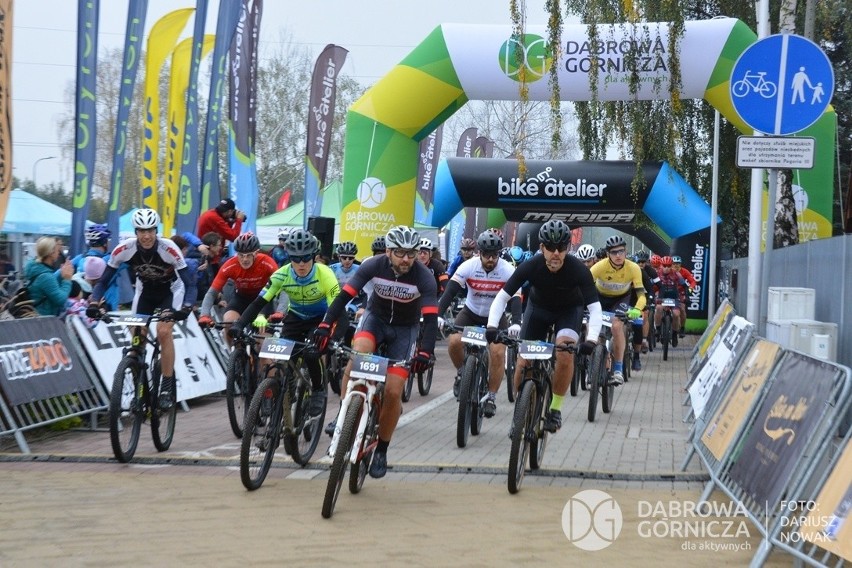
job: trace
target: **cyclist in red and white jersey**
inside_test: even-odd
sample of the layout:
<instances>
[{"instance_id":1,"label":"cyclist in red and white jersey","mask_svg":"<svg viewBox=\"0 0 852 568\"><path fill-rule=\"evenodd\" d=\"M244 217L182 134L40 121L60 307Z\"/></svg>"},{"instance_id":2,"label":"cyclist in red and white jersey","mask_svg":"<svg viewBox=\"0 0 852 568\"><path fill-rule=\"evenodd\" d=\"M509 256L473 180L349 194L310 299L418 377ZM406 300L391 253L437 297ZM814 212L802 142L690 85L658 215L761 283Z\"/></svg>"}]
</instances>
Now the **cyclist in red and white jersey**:
<instances>
[{"instance_id":1,"label":"cyclist in red and white jersey","mask_svg":"<svg viewBox=\"0 0 852 568\"><path fill-rule=\"evenodd\" d=\"M502 238L492 230L486 230L478 236L477 244L481 254L463 262L454 273L439 302L438 313L444 313L458 293L466 288L465 305L455 318L455 325L460 326L486 326L491 305L495 297L515 270L512 264L499 257L503 244ZM496 414L496 395L503 377L506 348L504 344L492 343L490 347L488 396L483 405L483 413L488 419ZM457 371L453 389L454 395L458 398L461 370L464 364L464 348L460 334L451 334L449 338L448 352L451 360ZM517 336L520 331L521 306L519 289L509 303L513 323L510 327L505 313L498 325L499 329L509 329L511 335Z\"/></svg>"}]
</instances>

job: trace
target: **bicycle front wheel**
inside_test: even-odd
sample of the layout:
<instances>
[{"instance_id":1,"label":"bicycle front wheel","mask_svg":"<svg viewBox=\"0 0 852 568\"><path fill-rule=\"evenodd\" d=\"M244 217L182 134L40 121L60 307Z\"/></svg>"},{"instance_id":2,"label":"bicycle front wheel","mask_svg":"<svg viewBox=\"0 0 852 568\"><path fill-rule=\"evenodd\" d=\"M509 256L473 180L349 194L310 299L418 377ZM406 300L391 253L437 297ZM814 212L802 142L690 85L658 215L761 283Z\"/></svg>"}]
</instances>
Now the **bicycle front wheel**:
<instances>
[{"instance_id":1,"label":"bicycle front wheel","mask_svg":"<svg viewBox=\"0 0 852 568\"><path fill-rule=\"evenodd\" d=\"M479 360L476 368L477 376L475 380L476 386L471 401L471 422L470 427L472 435L479 435L482 429L482 425L484 418L484 414L482 401L488 392L488 367L483 360Z\"/></svg>"},{"instance_id":2,"label":"bicycle front wheel","mask_svg":"<svg viewBox=\"0 0 852 568\"><path fill-rule=\"evenodd\" d=\"M327 519L332 516L346 472L346 468L349 464L351 452L356 451L353 447L356 430L362 407L364 402L362 396L354 395L350 403L345 416L330 472L322 508L322 516Z\"/></svg>"},{"instance_id":3,"label":"bicycle front wheel","mask_svg":"<svg viewBox=\"0 0 852 568\"><path fill-rule=\"evenodd\" d=\"M535 400L535 407L533 415L536 419L532 424L532 430L530 434L531 441L529 462L531 471L541 468L547 442L548 433L543 427L544 416L550 407L552 397L551 384L545 379L541 381L541 387L542 391Z\"/></svg>"},{"instance_id":4,"label":"bicycle front wheel","mask_svg":"<svg viewBox=\"0 0 852 568\"><path fill-rule=\"evenodd\" d=\"M459 392L457 423L457 445L460 449L465 447L468 439L468 435L471 430L471 425L473 408L471 399L474 396L475 386L477 378L476 371L477 366L475 357L471 354L465 361L463 369Z\"/></svg>"},{"instance_id":5,"label":"bicycle front wheel","mask_svg":"<svg viewBox=\"0 0 852 568\"><path fill-rule=\"evenodd\" d=\"M668 355L669 345L671 341L672 328L671 321L671 316L669 312L665 313L661 324L660 341L662 345L663 355L663 360L668 360Z\"/></svg>"},{"instance_id":6,"label":"bicycle front wheel","mask_svg":"<svg viewBox=\"0 0 852 568\"><path fill-rule=\"evenodd\" d=\"M517 493L520 489L525 473L527 456L534 422L538 418L534 416L534 401L536 394L536 385L532 380L526 380L522 384L518 398L515 404L515 411L513 417L508 477L508 489L511 495Z\"/></svg>"},{"instance_id":7,"label":"bicycle front wheel","mask_svg":"<svg viewBox=\"0 0 852 568\"><path fill-rule=\"evenodd\" d=\"M413 387L414 379L414 374L410 372L403 387L402 398L402 402L408 402L410 399Z\"/></svg>"},{"instance_id":8,"label":"bicycle front wheel","mask_svg":"<svg viewBox=\"0 0 852 568\"><path fill-rule=\"evenodd\" d=\"M242 438L247 410L253 394L251 390L251 382L252 372L250 358L244 349L234 349L229 358L226 382L226 398L229 421L232 431L237 438Z\"/></svg>"},{"instance_id":9,"label":"bicycle front wheel","mask_svg":"<svg viewBox=\"0 0 852 568\"><path fill-rule=\"evenodd\" d=\"M162 452L168 450L173 440L176 422L177 408L176 402L167 410L161 410L157 404L154 404L151 412L151 424L152 438L154 445L158 451ZM159 386L161 378L160 360L154 362L152 370L152 378L153 392L159 392Z\"/></svg>"},{"instance_id":10,"label":"bicycle front wheel","mask_svg":"<svg viewBox=\"0 0 852 568\"><path fill-rule=\"evenodd\" d=\"M110 404L108 413L111 444L115 458L120 462L127 463L132 459L137 447L142 423L145 417L145 385L141 376L140 369L135 360L128 358L124 358L120 362L115 372L110 397Z\"/></svg>"},{"instance_id":11,"label":"bicycle front wheel","mask_svg":"<svg viewBox=\"0 0 852 568\"><path fill-rule=\"evenodd\" d=\"M240 474L243 485L250 491L258 489L262 484L269 471L280 437L282 418L282 393L281 384L276 378L267 378L260 383L252 399L246 419L240 454Z\"/></svg>"},{"instance_id":12,"label":"bicycle front wheel","mask_svg":"<svg viewBox=\"0 0 852 568\"><path fill-rule=\"evenodd\" d=\"M606 348L604 344L598 344L590 357L589 370L589 403L587 416L588 422L594 422L596 415L598 396L602 387L606 385L607 381L606 359L607 355Z\"/></svg>"}]
</instances>

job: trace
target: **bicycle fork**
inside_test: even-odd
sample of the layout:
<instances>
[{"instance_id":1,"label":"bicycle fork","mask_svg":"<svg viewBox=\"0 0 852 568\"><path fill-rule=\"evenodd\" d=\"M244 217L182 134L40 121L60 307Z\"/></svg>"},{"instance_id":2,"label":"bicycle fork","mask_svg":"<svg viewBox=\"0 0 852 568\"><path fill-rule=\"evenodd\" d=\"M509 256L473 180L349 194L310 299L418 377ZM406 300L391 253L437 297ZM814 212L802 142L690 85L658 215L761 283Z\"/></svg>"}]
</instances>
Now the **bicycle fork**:
<instances>
[{"instance_id":1,"label":"bicycle fork","mask_svg":"<svg viewBox=\"0 0 852 568\"><path fill-rule=\"evenodd\" d=\"M343 400L337 418L333 437L328 449L327 455L333 458L336 452L344 421L350 405L355 396L361 397L364 401L364 403L353 443L353 448L360 448L360 444L363 439L369 417L370 403L376 392L377 386L373 384L368 384L364 381L360 380L349 383L349 392ZM354 455L350 454L349 462L353 463L357 463L358 457L357 452ZM353 390L353 387L361 385L365 386L368 391Z\"/></svg>"}]
</instances>

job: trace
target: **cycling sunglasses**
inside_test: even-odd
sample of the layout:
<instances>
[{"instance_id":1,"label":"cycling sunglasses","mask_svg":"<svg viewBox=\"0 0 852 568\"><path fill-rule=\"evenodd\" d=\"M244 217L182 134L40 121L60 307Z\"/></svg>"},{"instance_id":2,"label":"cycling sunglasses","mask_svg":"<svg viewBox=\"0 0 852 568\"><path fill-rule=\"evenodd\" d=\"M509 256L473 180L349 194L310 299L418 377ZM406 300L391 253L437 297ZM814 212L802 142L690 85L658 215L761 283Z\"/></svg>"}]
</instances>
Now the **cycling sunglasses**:
<instances>
[{"instance_id":1,"label":"cycling sunglasses","mask_svg":"<svg viewBox=\"0 0 852 568\"><path fill-rule=\"evenodd\" d=\"M410 259L414 259L417 255L417 251L413 250L397 249L391 249L394 256L401 259L406 257Z\"/></svg>"},{"instance_id":2,"label":"cycling sunglasses","mask_svg":"<svg viewBox=\"0 0 852 568\"><path fill-rule=\"evenodd\" d=\"M339 259L343 261L344 260L353 260L356 258L353 256L345 256L341 255L340 257L339 255Z\"/></svg>"},{"instance_id":3,"label":"cycling sunglasses","mask_svg":"<svg viewBox=\"0 0 852 568\"><path fill-rule=\"evenodd\" d=\"M566 242L562 244L543 244L545 249L550 252L565 252L569 246Z\"/></svg>"},{"instance_id":4,"label":"cycling sunglasses","mask_svg":"<svg viewBox=\"0 0 852 568\"><path fill-rule=\"evenodd\" d=\"M314 258L314 254L304 254L306 255L294 256L290 255L290 261L296 263L306 263Z\"/></svg>"}]
</instances>

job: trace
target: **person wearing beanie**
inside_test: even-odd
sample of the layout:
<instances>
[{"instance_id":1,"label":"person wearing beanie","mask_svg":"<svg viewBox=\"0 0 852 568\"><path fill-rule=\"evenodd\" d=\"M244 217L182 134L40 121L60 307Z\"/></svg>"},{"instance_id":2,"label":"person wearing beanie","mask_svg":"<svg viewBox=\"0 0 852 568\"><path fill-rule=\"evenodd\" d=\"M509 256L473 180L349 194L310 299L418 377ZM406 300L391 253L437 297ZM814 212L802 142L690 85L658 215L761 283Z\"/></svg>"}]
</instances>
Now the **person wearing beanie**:
<instances>
[{"instance_id":1,"label":"person wearing beanie","mask_svg":"<svg viewBox=\"0 0 852 568\"><path fill-rule=\"evenodd\" d=\"M242 226L246 217L245 213L237 209L233 199L226 198L221 200L217 205L201 214L199 218L195 235L200 237L210 232L216 232L222 239L222 248L219 254L210 258L210 272L215 275L222 263L228 256L227 245L229 241L234 241L238 235L242 233Z\"/></svg>"}]
</instances>

